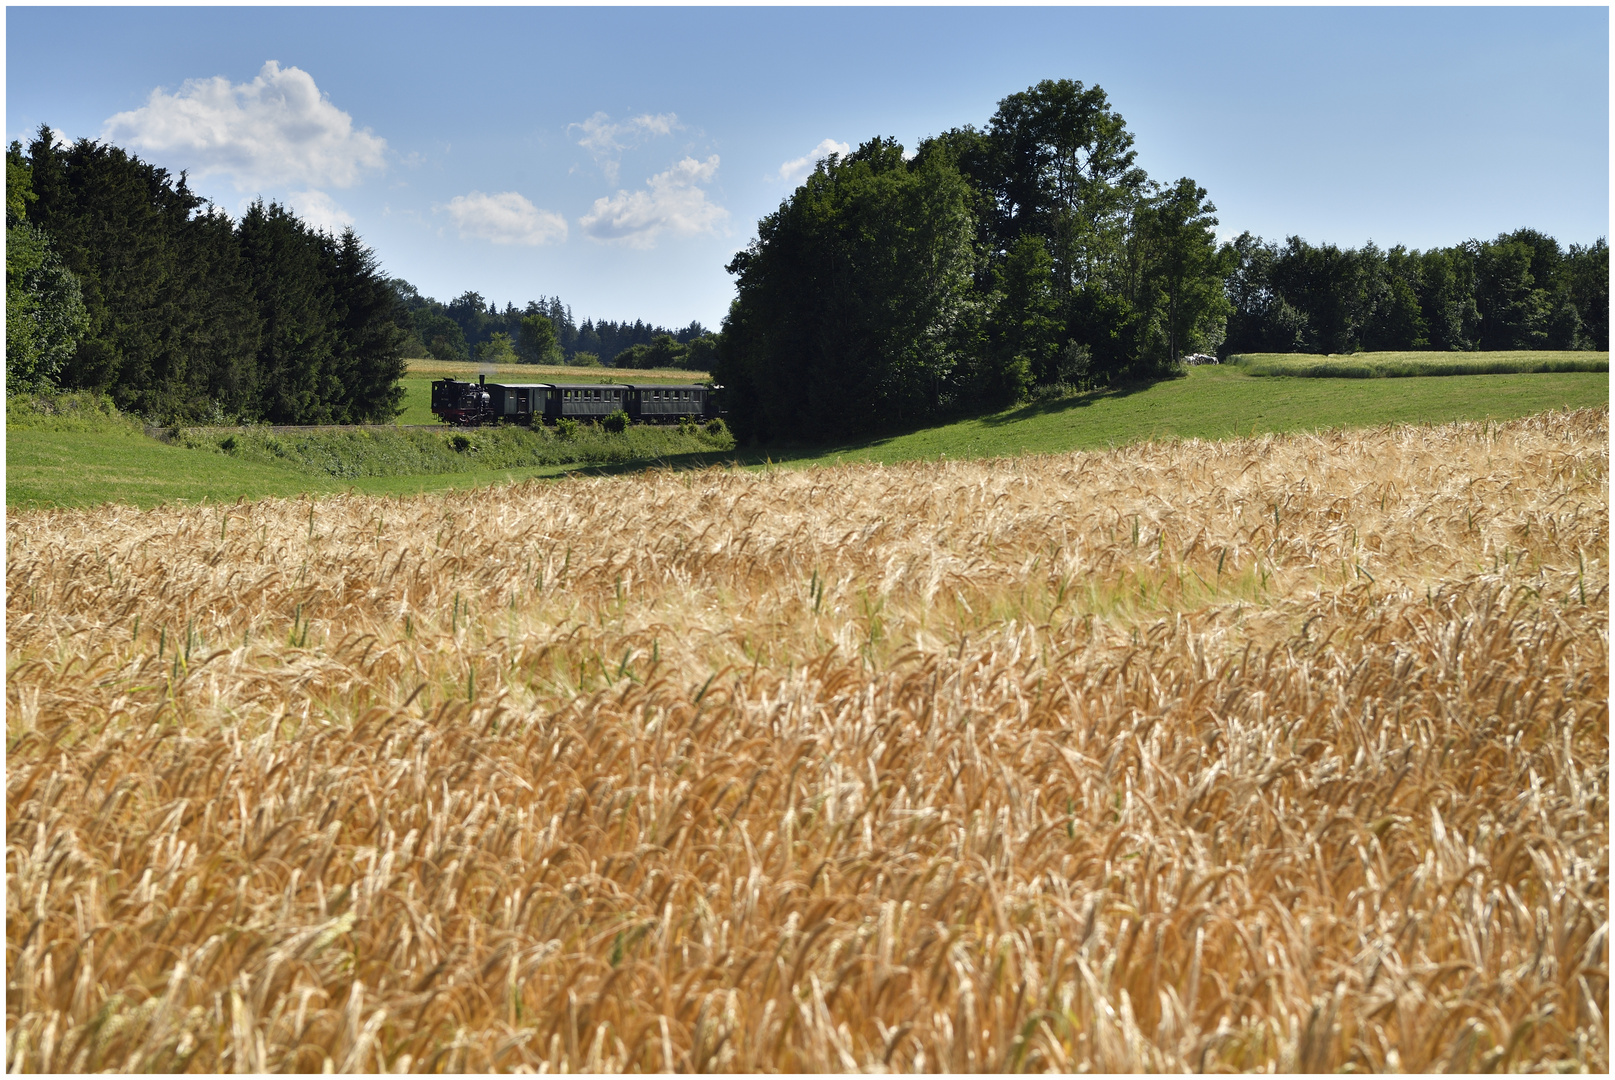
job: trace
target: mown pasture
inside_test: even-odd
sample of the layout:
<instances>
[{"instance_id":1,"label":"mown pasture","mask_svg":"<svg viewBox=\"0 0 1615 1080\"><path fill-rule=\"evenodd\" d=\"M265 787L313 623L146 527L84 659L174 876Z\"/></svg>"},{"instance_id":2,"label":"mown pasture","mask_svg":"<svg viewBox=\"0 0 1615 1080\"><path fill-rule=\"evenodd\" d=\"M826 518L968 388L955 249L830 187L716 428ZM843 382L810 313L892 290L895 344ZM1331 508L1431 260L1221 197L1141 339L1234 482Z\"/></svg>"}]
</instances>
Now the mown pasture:
<instances>
[{"instance_id":1,"label":"mown pasture","mask_svg":"<svg viewBox=\"0 0 1615 1080\"><path fill-rule=\"evenodd\" d=\"M14 1070L1426 1070L1608 1070L1608 412L1601 407L1511 421L1162 443L1012 459L760 470L664 471L395 500L354 494L234 504L10 512L7 522L7 1063Z\"/></svg>"},{"instance_id":2,"label":"mown pasture","mask_svg":"<svg viewBox=\"0 0 1615 1080\"><path fill-rule=\"evenodd\" d=\"M1343 355L1273 354L1241 354L1230 357L1228 361L1248 375L1326 378L1365 378L1584 372L1608 372L1608 352L1526 351L1456 352L1411 351L1407 352L1378 352Z\"/></svg>"}]
</instances>

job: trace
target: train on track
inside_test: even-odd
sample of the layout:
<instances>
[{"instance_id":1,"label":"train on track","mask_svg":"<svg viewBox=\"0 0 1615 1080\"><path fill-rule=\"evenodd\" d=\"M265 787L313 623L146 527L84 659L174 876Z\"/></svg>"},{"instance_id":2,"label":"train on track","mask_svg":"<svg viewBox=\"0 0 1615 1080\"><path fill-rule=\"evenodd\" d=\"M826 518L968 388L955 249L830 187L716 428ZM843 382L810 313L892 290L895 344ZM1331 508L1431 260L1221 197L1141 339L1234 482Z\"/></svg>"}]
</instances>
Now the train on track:
<instances>
[{"instance_id":1,"label":"train on track","mask_svg":"<svg viewBox=\"0 0 1615 1080\"><path fill-rule=\"evenodd\" d=\"M704 421L724 416L721 387L715 385L491 383L481 376L476 384L449 378L432 382L431 411L446 423L467 426L504 422L531 424L538 422L554 423L563 418L584 421L599 421L621 410L632 421L642 423L677 423L687 419Z\"/></svg>"}]
</instances>

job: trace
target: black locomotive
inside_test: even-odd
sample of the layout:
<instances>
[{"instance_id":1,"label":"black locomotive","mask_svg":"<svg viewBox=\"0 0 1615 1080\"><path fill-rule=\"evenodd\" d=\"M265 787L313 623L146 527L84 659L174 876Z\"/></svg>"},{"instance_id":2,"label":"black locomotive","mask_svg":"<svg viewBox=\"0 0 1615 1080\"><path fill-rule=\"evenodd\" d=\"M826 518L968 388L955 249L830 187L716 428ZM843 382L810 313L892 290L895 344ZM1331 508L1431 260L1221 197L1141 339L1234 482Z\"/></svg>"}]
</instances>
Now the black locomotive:
<instances>
[{"instance_id":1,"label":"black locomotive","mask_svg":"<svg viewBox=\"0 0 1615 1080\"><path fill-rule=\"evenodd\" d=\"M676 423L684 419L708 420L722 416L721 387L705 385L490 383L480 376L476 384L449 379L433 381L431 410L446 423L469 426L500 422L532 423L539 420L552 424L563 417L579 420L599 420L621 410L633 421L645 423Z\"/></svg>"}]
</instances>

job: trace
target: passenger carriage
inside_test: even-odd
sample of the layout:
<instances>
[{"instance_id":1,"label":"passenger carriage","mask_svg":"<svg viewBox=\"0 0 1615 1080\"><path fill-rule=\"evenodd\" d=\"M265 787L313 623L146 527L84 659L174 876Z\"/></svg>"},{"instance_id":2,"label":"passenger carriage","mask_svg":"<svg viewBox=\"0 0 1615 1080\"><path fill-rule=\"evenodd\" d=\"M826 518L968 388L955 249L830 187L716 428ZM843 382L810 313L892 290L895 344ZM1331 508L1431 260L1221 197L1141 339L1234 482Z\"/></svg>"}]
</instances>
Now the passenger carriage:
<instances>
[{"instance_id":1,"label":"passenger carriage","mask_svg":"<svg viewBox=\"0 0 1615 1080\"><path fill-rule=\"evenodd\" d=\"M626 411L628 387L622 384L551 384L548 389L548 398L544 414L546 420L553 422L563 417L581 421L600 420L618 411Z\"/></svg>"},{"instance_id":2,"label":"passenger carriage","mask_svg":"<svg viewBox=\"0 0 1615 1080\"><path fill-rule=\"evenodd\" d=\"M700 419L708 415L710 388L698 385L682 385L678 386L643 384L632 384L627 387L629 391L627 413L633 421L644 423L676 423L685 418Z\"/></svg>"}]
</instances>

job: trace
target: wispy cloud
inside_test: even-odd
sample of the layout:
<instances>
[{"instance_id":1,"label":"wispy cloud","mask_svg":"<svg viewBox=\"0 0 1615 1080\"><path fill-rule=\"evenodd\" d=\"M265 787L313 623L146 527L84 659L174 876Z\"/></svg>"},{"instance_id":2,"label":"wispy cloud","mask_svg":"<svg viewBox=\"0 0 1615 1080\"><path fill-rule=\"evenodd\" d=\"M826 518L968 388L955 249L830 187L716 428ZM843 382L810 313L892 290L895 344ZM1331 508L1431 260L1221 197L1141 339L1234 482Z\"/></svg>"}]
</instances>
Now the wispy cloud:
<instances>
[{"instance_id":1,"label":"wispy cloud","mask_svg":"<svg viewBox=\"0 0 1615 1080\"><path fill-rule=\"evenodd\" d=\"M850 144L826 138L807 154L801 157L782 163L777 174L778 179L794 187L802 183L813 170L817 162L833 154L845 156L851 152Z\"/></svg>"},{"instance_id":2,"label":"wispy cloud","mask_svg":"<svg viewBox=\"0 0 1615 1080\"><path fill-rule=\"evenodd\" d=\"M181 156L193 175L229 174L238 190L282 184L349 187L358 182L365 170L383 168L386 142L366 129L355 130L352 118L323 95L308 72L271 61L265 63L257 77L249 83L233 84L223 76L187 80L175 94L154 88L143 107L111 116L103 127L103 137L150 155Z\"/></svg>"},{"instance_id":3,"label":"wispy cloud","mask_svg":"<svg viewBox=\"0 0 1615 1080\"><path fill-rule=\"evenodd\" d=\"M287 201L302 220L315 228L338 234L354 224L354 218L325 192L316 190L291 193Z\"/></svg>"},{"instance_id":4,"label":"wispy cloud","mask_svg":"<svg viewBox=\"0 0 1615 1080\"><path fill-rule=\"evenodd\" d=\"M681 237L715 231L728 216L727 209L708 201L707 192L698 185L711 181L719 166L719 156L713 155L702 162L687 156L669 169L650 178L645 189L631 192L619 190L614 197L596 199L591 211L579 221L586 235L601 241L618 242L631 247L650 248L664 232Z\"/></svg>"},{"instance_id":5,"label":"wispy cloud","mask_svg":"<svg viewBox=\"0 0 1615 1080\"><path fill-rule=\"evenodd\" d=\"M540 209L519 193L512 191L490 194L472 190L469 194L454 197L448 204L434 207L434 211L447 213L463 238L478 238L497 244L536 246L564 241L569 233L565 217L557 213Z\"/></svg>"},{"instance_id":6,"label":"wispy cloud","mask_svg":"<svg viewBox=\"0 0 1615 1080\"><path fill-rule=\"evenodd\" d=\"M681 127L675 113L646 114L621 122L613 122L607 113L598 111L585 121L568 125L569 134L574 128L583 134L576 140L600 165L609 183L617 183L621 153L651 138L667 136Z\"/></svg>"}]
</instances>

